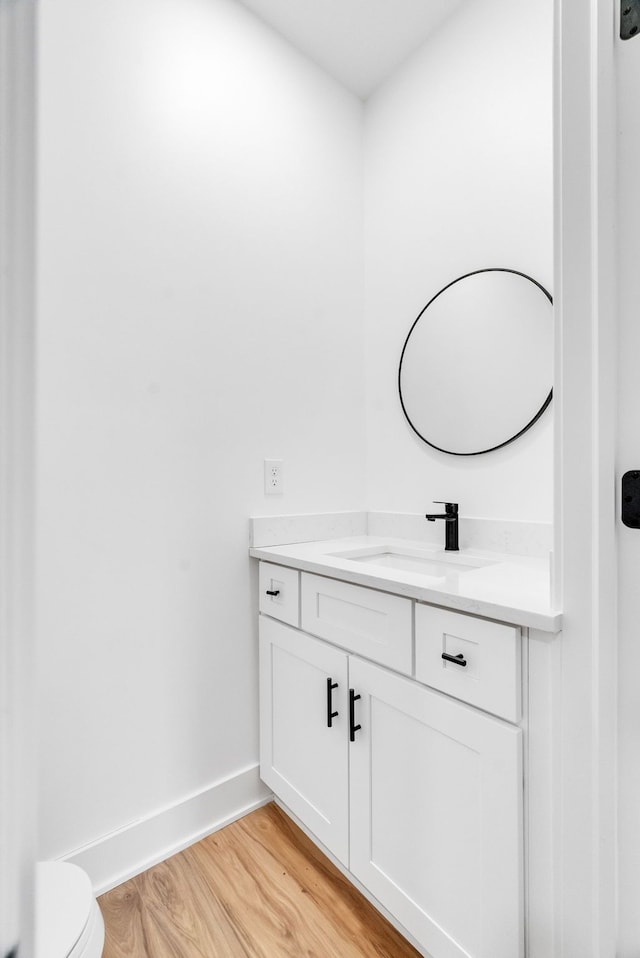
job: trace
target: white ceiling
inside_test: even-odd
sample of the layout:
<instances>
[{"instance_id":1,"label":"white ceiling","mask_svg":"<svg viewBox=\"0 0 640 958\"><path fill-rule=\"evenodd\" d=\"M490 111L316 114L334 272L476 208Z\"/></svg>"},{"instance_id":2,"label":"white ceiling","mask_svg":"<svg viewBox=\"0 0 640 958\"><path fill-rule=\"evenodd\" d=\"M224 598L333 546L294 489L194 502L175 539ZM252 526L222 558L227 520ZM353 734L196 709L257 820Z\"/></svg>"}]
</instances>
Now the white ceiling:
<instances>
[{"instance_id":1,"label":"white ceiling","mask_svg":"<svg viewBox=\"0 0 640 958\"><path fill-rule=\"evenodd\" d=\"M462 0L240 0L243 4L280 33L349 89L364 99L410 55L444 19L458 8Z\"/></svg>"}]
</instances>

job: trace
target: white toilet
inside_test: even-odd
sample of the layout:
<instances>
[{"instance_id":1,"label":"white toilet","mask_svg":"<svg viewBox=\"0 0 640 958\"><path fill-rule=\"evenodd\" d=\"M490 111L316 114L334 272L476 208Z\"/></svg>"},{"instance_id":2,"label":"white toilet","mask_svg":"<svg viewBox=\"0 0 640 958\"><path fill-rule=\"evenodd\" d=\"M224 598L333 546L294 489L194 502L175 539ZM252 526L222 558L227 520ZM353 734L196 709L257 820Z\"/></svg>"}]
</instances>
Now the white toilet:
<instances>
[{"instance_id":1,"label":"white toilet","mask_svg":"<svg viewBox=\"0 0 640 958\"><path fill-rule=\"evenodd\" d=\"M77 866L67 863L43 862L36 865L36 939L35 958L101 958L104 942L104 922L89 879L85 872Z\"/></svg>"}]
</instances>

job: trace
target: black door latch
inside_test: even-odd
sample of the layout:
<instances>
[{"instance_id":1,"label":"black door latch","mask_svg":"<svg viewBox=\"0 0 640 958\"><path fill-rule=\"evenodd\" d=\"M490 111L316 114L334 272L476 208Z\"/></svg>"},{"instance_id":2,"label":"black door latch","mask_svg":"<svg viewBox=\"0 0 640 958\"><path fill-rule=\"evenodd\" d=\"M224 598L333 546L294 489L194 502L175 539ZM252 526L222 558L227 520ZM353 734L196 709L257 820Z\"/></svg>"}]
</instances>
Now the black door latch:
<instances>
[{"instance_id":1,"label":"black door latch","mask_svg":"<svg viewBox=\"0 0 640 958\"><path fill-rule=\"evenodd\" d=\"M620 9L620 38L627 41L640 33L640 0L621 0Z\"/></svg>"},{"instance_id":2,"label":"black door latch","mask_svg":"<svg viewBox=\"0 0 640 958\"><path fill-rule=\"evenodd\" d=\"M621 515L622 521L628 528L640 529L640 470L632 470L626 472L622 478L621 507Z\"/></svg>"}]
</instances>

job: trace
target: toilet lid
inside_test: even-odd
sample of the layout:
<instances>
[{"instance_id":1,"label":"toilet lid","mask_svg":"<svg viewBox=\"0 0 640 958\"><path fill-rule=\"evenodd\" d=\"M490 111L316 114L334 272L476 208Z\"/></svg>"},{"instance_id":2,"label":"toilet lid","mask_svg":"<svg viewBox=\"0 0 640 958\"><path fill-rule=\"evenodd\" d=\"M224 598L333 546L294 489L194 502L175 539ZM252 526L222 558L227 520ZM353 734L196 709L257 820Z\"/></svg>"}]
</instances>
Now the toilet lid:
<instances>
[{"instance_id":1,"label":"toilet lid","mask_svg":"<svg viewBox=\"0 0 640 958\"><path fill-rule=\"evenodd\" d=\"M67 958L80 938L88 922L94 901L93 890L88 876L78 867L69 863L43 862L36 865L36 958Z\"/></svg>"}]
</instances>

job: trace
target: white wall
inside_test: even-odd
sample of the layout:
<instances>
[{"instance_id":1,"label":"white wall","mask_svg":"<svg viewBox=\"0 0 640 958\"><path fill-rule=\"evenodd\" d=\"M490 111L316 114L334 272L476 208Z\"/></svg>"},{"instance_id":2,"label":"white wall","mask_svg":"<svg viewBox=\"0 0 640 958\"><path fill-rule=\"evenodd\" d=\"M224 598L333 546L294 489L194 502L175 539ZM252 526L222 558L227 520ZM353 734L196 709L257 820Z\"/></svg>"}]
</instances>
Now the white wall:
<instances>
[{"instance_id":1,"label":"white wall","mask_svg":"<svg viewBox=\"0 0 640 958\"><path fill-rule=\"evenodd\" d=\"M433 497L457 499L466 515L551 520L551 416L508 449L469 461L445 457L420 443L402 417L396 390L397 361L407 330L428 297L457 274L486 265L511 265L551 286L551 2L515 8L504 0L473 0L456 15L366 105L366 328L363 322L363 106L233 0L42 0L40 6L39 564L41 856L57 857L180 800L257 761L257 695L255 591L246 554L248 514L371 508L419 513ZM262 458L285 459L285 496L263 497ZM365 491L365 365L369 495Z\"/></svg>"},{"instance_id":2,"label":"white wall","mask_svg":"<svg viewBox=\"0 0 640 958\"><path fill-rule=\"evenodd\" d=\"M462 514L498 518L552 521L552 416L550 411L520 440L491 454L465 459L451 457L431 449L412 432L402 413L397 392L397 365L409 327L430 298L451 280L467 272L489 266L504 266L530 274L553 293L552 184L552 1L514 4L511 0L476 0L465 5L367 102L365 116L367 479L369 509L423 512L434 498L459 501Z\"/></svg>"},{"instance_id":3,"label":"white wall","mask_svg":"<svg viewBox=\"0 0 640 958\"><path fill-rule=\"evenodd\" d=\"M39 562L41 856L59 856L257 761L257 680L254 593L247 554L247 518L250 514L361 508L364 473L362 325L362 106L233 1L207 0L42 0L40 31ZM284 458L286 491L281 498L263 497L262 460L264 456Z\"/></svg>"}]
</instances>

